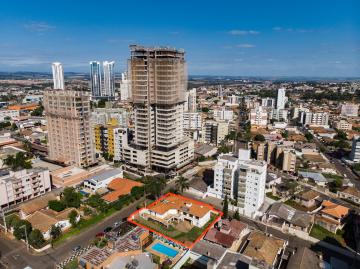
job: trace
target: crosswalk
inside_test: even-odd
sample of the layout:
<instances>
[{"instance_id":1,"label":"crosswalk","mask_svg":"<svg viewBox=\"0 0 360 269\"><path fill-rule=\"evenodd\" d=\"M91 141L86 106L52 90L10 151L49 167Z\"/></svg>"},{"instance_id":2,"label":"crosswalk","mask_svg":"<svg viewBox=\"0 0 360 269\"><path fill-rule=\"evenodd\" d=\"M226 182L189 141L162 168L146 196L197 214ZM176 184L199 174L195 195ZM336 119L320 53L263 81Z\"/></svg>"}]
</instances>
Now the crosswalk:
<instances>
[{"instance_id":1,"label":"crosswalk","mask_svg":"<svg viewBox=\"0 0 360 269\"><path fill-rule=\"evenodd\" d=\"M55 269L63 269L66 265L80 256L90 249L90 248L94 246L91 244L87 246L78 250L78 251L72 253L72 255L60 263L56 265Z\"/></svg>"}]
</instances>

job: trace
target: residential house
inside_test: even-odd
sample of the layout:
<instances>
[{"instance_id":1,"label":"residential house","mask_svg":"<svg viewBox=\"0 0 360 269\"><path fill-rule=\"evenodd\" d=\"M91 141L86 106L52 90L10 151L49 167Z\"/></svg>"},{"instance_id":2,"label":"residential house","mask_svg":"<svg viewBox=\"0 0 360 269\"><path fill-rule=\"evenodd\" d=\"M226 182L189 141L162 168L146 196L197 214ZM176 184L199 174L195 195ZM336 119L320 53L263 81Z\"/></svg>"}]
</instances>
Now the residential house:
<instances>
[{"instance_id":1,"label":"residential house","mask_svg":"<svg viewBox=\"0 0 360 269\"><path fill-rule=\"evenodd\" d=\"M133 187L139 187L143 185L143 184L137 181L132 180L123 178L114 178L107 186L107 187L110 191L110 192L106 194L101 198L104 200L108 203L114 202L114 201L118 200L119 197L125 195L130 194Z\"/></svg>"},{"instance_id":2,"label":"residential house","mask_svg":"<svg viewBox=\"0 0 360 269\"><path fill-rule=\"evenodd\" d=\"M187 221L191 223L191 225L198 227L202 227L211 219L211 214L215 212L211 206L196 201L182 196L169 193L169 194L164 196L149 206L140 210L139 215L145 219L150 219L154 221L158 222L168 227L173 221Z\"/></svg>"},{"instance_id":3,"label":"residential house","mask_svg":"<svg viewBox=\"0 0 360 269\"><path fill-rule=\"evenodd\" d=\"M357 204L360 204L360 192L357 188L353 187L346 187L343 189L338 191L337 194L339 198L345 199Z\"/></svg>"},{"instance_id":4,"label":"residential house","mask_svg":"<svg viewBox=\"0 0 360 269\"><path fill-rule=\"evenodd\" d=\"M270 207L266 213L263 220L269 223L279 226L285 230L297 230L302 231L306 233L309 233L312 226L313 220L313 216L305 212L297 210L285 204L281 203L273 203Z\"/></svg>"},{"instance_id":5,"label":"residential house","mask_svg":"<svg viewBox=\"0 0 360 269\"><path fill-rule=\"evenodd\" d=\"M260 262L264 262L268 267L272 268L276 268L278 265L282 254L284 249L287 244L287 242L281 239L271 236L267 236L266 234L259 231L253 231L247 239L247 243L244 245L244 249L241 252L242 254Z\"/></svg>"},{"instance_id":6,"label":"residential house","mask_svg":"<svg viewBox=\"0 0 360 269\"><path fill-rule=\"evenodd\" d=\"M304 206L307 208L312 208L319 205L320 199L320 193L317 192L313 190L306 190L302 192L295 195L295 201L303 206Z\"/></svg>"},{"instance_id":7,"label":"residential house","mask_svg":"<svg viewBox=\"0 0 360 269\"><path fill-rule=\"evenodd\" d=\"M218 228L211 228L207 233L203 239L212 242L218 244L226 248L228 248L234 251L237 251L241 243L244 236L250 232L246 224L242 223L242 222L235 219L229 220L225 219L218 222Z\"/></svg>"},{"instance_id":8,"label":"residential house","mask_svg":"<svg viewBox=\"0 0 360 269\"><path fill-rule=\"evenodd\" d=\"M349 214L350 209L341 205L336 204L328 200L324 200L321 205L321 208L315 218L315 223L319 225L333 233L336 233L338 229L342 229L344 225L344 221L345 217Z\"/></svg>"},{"instance_id":9,"label":"residential house","mask_svg":"<svg viewBox=\"0 0 360 269\"><path fill-rule=\"evenodd\" d=\"M122 178L123 176L123 171L120 169L115 168L113 169L108 169L100 171L97 173L92 175L85 179L84 180L84 187L91 192L95 192L102 188L106 188L107 186L113 179L118 178Z\"/></svg>"}]
</instances>

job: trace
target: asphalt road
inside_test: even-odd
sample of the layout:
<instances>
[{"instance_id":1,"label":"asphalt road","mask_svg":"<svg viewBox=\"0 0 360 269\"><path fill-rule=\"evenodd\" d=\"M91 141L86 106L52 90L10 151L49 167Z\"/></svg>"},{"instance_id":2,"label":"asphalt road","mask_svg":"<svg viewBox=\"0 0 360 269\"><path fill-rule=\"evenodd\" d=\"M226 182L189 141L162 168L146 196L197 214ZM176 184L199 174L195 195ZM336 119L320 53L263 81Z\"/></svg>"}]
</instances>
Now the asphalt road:
<instances>
[{"instance_id":1,"label":"asphalt road","mask_svg":"<svg viewBox=\"0 0 360 269\"><path fill-rule=\"evenodd\" d=\"M114 214L102 222L95 225L84 231L80 234L69 239L54 249L51 249L40 254L36 254L28 253L24 244L18 241L5 239L0 236L0 249L2 256L1 261L11 269L21 269L27 266L29 266L35 269L53 269L54 265L61 262L71 255L73 248L77 246L85 247L92 241L98 232L102 232L105 228L113 225L116 221L120 221L124 218L129 216L133 212L134 212L139 201L138 202Z\"/></svg>"}]
</instances>

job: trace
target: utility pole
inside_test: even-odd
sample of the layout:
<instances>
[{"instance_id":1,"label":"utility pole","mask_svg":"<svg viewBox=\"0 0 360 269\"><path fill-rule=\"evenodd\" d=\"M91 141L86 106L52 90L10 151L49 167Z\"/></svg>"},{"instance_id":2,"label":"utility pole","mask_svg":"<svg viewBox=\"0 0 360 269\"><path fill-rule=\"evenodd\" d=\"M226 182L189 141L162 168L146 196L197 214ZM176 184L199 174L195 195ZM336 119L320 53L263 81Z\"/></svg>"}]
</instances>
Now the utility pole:
<instances>
[{"instance_id":1,"label":"utility pole","mask_svg":"<svg viewBox=\"0 0 360 269\"><path fill-rule=\"evenodd\" d=\"M26 246L27 244L27 251L29 251L29 246L27 232L26 225L23 225L19 228L24 228L25 232Z\"/></svg>"}]
</instances>

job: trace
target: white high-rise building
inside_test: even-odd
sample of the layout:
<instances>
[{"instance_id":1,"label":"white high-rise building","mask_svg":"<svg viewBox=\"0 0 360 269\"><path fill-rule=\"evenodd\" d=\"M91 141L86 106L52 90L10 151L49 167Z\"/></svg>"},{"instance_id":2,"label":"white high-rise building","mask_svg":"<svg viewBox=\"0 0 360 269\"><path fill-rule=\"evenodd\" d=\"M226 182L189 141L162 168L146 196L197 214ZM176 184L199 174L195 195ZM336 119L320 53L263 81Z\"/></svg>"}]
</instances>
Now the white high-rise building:
<instances>
[{"instance_id":1,"label":"white high-rise building","mask_svg":"<svg viewBox=\"0 0 360 269\"><path fill-rule=\"evenodd\" d=\"M191 112L195 112L197 111L196 94L196 88L192 88L194 89L189 90L188 101L188 111Z\"/></svg>"},{"instance_id":2,"label":"white high-rise building","mask_svg":"<svg viewBox=\"0 0 360 269\"><path fill-rule=\"evenodd\" d=\"M260 106L250 110L250 121L251 125L260 126L266 126L267 124L268 115L266 110L261 106Z\"/></svg>"},{"instance_id":3,"label":"white high-rise building","mask_svg":"<svg viewBox=\"0 0 360 269\"><path fill-rule=\"evenodd\" d=\"M101 79L101 75L100 62L96 61L91 61L90 64L90 85L92 97L96 98L101 96L101 86L102 88Z\"/></svg>"},{"instance_id":4,"label":"white high-rise building","mask_svg":"<svg viewBox=\"0 0 360 269\"><path fill-rule=\"evenodd\" d=\"M265 107L269 107L274 108L275 106L275 98L271 98L267 97L266 98L262 98L262 102L261 106Z\"/></svg>"},{"instance_id":5,"label":"white high-rise building","mask_svg":"<svg viewBox=\"0 0 360 269\"><path fill-rule=\"evenodd\" d=\"M352 149L350 155L350 160L351 160L356 163L359 163L360 161L360 138L356 136L353 137L352 145Z\"/></svg>"},{"instance_id":6,"label":"white high-rise building","mask_svg":"<svg viewBox=\"0 0 360 269\"><path fill-rule=\"evenodd\" d=\"M232 121L234 116L233 110L228 110L223 107L222 109L216 109L213 111L213 115L214 119L219 120Z\"/></svg>"},{"instance_id":7,"label":"white high-rise building","mask_svg":"<svg viewBox=\"0 0 360 269\"><path fill-rule=\"evenodd\" d=\"M329 114L326 112L307 112L303 111L300 113L299 122L305 125L320 126L325 127L329 127Z\"/></svg>"},{"instance_id":8,"label":"white high-rise building","mask_svg":"<svg viewBox=\"0 0 360 269\"><path fill-rule=\"evenodd\" d=\"M122 101L126 101L127 100L131 97L130 86L130 81L129 81L127 72L123 72L121 75L120 92L120 98Z\"/></svg>"},{"instance_id":9,"label":"white high-rise building","mask_svg":"<svg viewBox=\"0 0 360 269\"><path fill-rule=\"evenodd\" d=\"M58 62L54 62L53 64L52 62L52 71L53 77L54 89L59 89L63 90L65 89L64 84L64 74L62 64Z\"/></svg>"},{"instance_id":10,"label":"white high-rise building","mask_svg":"<svg viewBox=\"0 0 360 269\"><path fill-rule=\"evenodd\" d=\"M279 88L278 90L277 97L277 101L276 108L279 109L283 109L285 108L286 98L285 91L287 90L284 88Z\"/></svg>"},{"instance_id":11,"label":"white high-rise building","mask_svg":"<svg viewBox=\"0 0 360 269\"><path fill-rule=\"evenodd\" d=\"M236 200L239 212L253 218L264 202L265 198L265 192L267 164L265 161L251 160L249 150L244 150L240 149L238 158L230 154L221 154L218 159L214 169L214 185L209 187L207 194L218 198L223 199L227 196L230 199Z\"/></svg>"},{"instance_id":12,"label":"white high-rise building","mask_svg":"<svg viewBox=\"0 0 360 269\"><path fill-rule=\"evenodd\" d=\"M107 97L114 97L115 95L115 77L114 66L115 62L114 61L108 62L109 61L104 61L103 64L104 79L103 83L102 96Z\"/></svg>"},{"instance_id":13,"label":"white high-rise building","mask_svg":"<svg viewBox=\"0 0 360 269\"><path fill-rule=\"evenodd\" d=\"M135 131L133 143L124 150L124 158L127 163L126 170L139 174L150 174L155 170L160 172L169 173L189 163L192 159L194 155L194 142L183 135L183 114L186 88L187 82L186 65L184 55L184 51L168 48L148 48L135 45L130 47L131 51L131 57L129 61L129 74L131 89L131 98L134 105Z\"/></svg>"}]
</instances>

